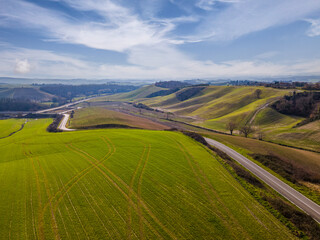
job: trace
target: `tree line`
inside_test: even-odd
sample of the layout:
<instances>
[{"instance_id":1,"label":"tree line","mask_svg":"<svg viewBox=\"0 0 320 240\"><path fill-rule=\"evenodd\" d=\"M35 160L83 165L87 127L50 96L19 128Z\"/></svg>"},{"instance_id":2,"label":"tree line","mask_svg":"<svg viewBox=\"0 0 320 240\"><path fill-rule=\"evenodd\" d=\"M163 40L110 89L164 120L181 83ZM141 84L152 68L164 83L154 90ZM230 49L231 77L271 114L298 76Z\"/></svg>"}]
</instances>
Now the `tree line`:
<instances>
[{"instance_id":1,"label":"tree line","mask_svg":"<svg viewBox=\"0 0 320 240\"><path fill-rule=\"evenodd\" d=\"M134 90L138 88L137 86L128 85L106 84L96 84L78 85L74 85L52 84L47 84L49 85L44 85L40 87L40 91L41 90L48 93L71 100L72 98L85 95L85 96L101 94L112 94L124 92L128 92Z\"/></svg>"},{"instance_id":2,"label":"tree line","mask_svg":"<svg viewBox=\"0 0 320 240\"><path fill-rule=\"evenodd\" d=\"M34 101L32 101L28 99L22 99L24 98L17 99L5 98L1 98L0 101L0 111L35 111L40 110L46 108L45 106L38 103Z\"/></svg>"}]
</instances>

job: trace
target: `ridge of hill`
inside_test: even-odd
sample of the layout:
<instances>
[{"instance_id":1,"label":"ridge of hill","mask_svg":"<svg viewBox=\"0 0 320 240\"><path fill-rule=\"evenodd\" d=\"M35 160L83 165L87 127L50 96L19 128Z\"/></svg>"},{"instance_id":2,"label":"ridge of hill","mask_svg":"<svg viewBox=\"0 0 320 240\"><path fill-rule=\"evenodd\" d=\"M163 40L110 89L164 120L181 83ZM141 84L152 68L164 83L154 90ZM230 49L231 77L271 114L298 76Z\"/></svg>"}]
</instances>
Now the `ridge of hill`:
<instances>
[{"instance_id":1,"label":"ridge of hill","mask_svg":"<svg viewBox=\"0 0 320 240\"><path fill-rule=\"evenodd\" d=\"M0 90L0 98L19 99L27 99L40 102L48 101L52 100L55 96L49 93L42 91L37 88L29 87L19 87L15 88L8 88Z\"/></svg>"}]
</instances>

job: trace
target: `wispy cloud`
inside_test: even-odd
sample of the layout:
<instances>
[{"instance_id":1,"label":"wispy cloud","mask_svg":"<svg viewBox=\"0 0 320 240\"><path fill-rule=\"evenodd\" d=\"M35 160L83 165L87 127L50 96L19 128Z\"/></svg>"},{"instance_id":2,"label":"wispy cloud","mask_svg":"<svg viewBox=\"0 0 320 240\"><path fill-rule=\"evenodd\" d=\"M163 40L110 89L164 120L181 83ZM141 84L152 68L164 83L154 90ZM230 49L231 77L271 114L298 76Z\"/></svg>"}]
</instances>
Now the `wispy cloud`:
<instances>
[{"instance_id":1,"label":"wispy cloud","mask_svg":"<svg viewBox=\"0 0 320 240\"><path fill-rule=\"evenodd\" d=\"M213 39L220 40L232 40L253 32L261 31L262 30L273 27L288 24L305 18L310 14L320 10L320 0L309 0L305 1L297 0L251 0L243 0L231 5L225 10L219 13L209 16L199 28L198 33L202 34L210 32L214 34Z\"/></svg>"},{"instance_id":2,"label":"wispy cloud","mask_svg":"<svg viewBox=\"0 0 320 240\"><path fill-rule=\"evenodd\" d=\"M307 35L311 37L320 36L320 19L309 19L305 21L309 21L307 22L311 23L311 25L308 31L307 30Z\"/></svg>"},{"instance_id":3,"label":"wispy cloud","mask_svg":"<svg viewBox=\"0 0 320 240\"><path fill-rule=\"evenodd\" d=\"M53 76L57 77L72 78L76 77L129 79L133 78L164 79L178 79L247 76L281 75L315 73L320 74L319 61L315 60L288 64L276 64L268 61L277 54L273 51L261 54L252 61L230 61L218 64L213 61L206 61L196 60L176 45L193 42L219 40L232 40L253 32L305 19L312 13L320 9L320 0L314 0L267 0L191 0L187 2L180 0L167 0L180 6L208 10L203 16L199 16L193 11L185 11L186 15L181 15L169 17L159 17L159 9L165 0L158 0L149 4L148 8L143 14L134 8L130 8L123 1L101 0L59 0L78 13L91 15L90 20L75 18L65 12L45 8L23 0L0 0L0 26L19 29L23 28L41 30L37 32L46 40L62 43L83 45L90 48L117 51L126 55L127 61L120 65L111 65L89 61L83 56L68 55L50 51L10 47L0 44L4 50L0 51L0 73L8 75L18 73L26 74L30 76L47 77ZM319 20L307 20L312 24L308 36L319 36ZM182 24L191 24L194 31L190 30L187 36L174 30ZM209 11L218 2L229 3L219 12Z\"/></svg>"},{"instance_id":4,"label":"wispy cloud","mask_svg":"<svg viewBox=\"0 0 320 240\"><path fill-rule=\"evenodd\" d=\"M112 79L148 79L152 80L163 79L173 79L210 78L249 77L276 76L313 74L320 74L320 60L297 62L290 64L276 64L266 61L261 60L251 61L231 61L220 63L215 63L211 61L197 61L171 47L163 45L153 49L138 47L132 50L129 59L129 64L123 65L102 64L90 62L75 56L54 53L50 51L28 49L11 47L11 49L0 51L0 72L8 76L14 76L22 74L29 77L48 78L67 78Z\"/></svg>"},{"instance_id":5,"label":"wispy cloud","mask_svg":"<svg viewBox=\"0 0 320 240\"><path fill-rule=\"evenodd\" d=\"M151 23L140 20L139 17L125 8L115 4L111 1L73 0L66 0L64 1L72 7L82 11L92 11L100 15L105 20L101 21L82 22L60 13L40 7L34 4L16 0L11 0L10 2L6 2L0 10L0 16L3 18L2 25L12 25L21 27L22 24L24 27L41 29L46 35L46 37L56 41L67 43L84 45L92 48L119 51L124 51L134 46L143 44L145 45L156 44L166 40L163 35L173 26L166 24L159 24L159 22ZM2 2L7 0L0 0Z\"/></svg>"},{"instance_id":6,"label":"wispy cloud","mask_svg":"<svg viewBox=\"0 0 320 240\"><path fill-rule=\"evenodd\" d=\"M242 0L199 0L196 4L197 7L202 9L205 10L209 11L213 9L216 3L222 2L225 3L236 3Z\"/></svg>"}]
</instances>

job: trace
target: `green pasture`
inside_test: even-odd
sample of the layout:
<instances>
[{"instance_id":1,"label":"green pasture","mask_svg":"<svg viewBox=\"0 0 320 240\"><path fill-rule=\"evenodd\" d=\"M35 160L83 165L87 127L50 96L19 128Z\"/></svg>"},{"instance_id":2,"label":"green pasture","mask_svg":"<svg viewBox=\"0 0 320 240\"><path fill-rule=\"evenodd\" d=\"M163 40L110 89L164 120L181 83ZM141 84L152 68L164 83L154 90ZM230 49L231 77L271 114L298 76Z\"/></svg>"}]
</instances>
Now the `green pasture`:
<instances>
[{"instance_id":1,"label":"green pasture","mask_svg":"<svg viewBox=\"0 0 320 240\"><path fill-rule=\"evenodd\" d=\"M0 138L6 137L12 133L20 129L22 124L25 122L25 119L7 119L5 120L0 120Z\"/></svg>"},{"instance_id":2,"label":"green pasture","mask_svg":"<svg viewBox=\"0 0 320 240\"><path fill-rule=\"evenodd\" d=\"M294 238L286 227L275 218L246 191L203 146L179 133L164 131L130 130L99 130L58 133L48 133L45 129L52 120L30 120L23 130L8 138L0 139L0 239L290 239Z\"/></svg>"}]
</instances>

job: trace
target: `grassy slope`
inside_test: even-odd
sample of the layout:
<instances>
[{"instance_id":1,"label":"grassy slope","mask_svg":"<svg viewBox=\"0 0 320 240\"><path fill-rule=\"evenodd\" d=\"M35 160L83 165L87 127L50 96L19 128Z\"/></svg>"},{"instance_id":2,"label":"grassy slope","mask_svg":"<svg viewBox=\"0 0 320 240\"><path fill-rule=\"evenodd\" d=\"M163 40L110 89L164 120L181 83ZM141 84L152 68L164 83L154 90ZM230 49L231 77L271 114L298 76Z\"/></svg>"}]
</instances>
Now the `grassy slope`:
<instances>
[{"instance_id":1,"label":"grassy slope","mask_svg":"<svg viewBox=\"0 0 320 240\"><path fill-rule=\"evenodd\" d=\"M167 129L167 127L163 125L153 122L147 119L144 119L126 114L106 109L102 107L91 107L79 109L75 111L74 118L70 122L70 128L75 128L92 127L97 125L108 124L117 124L126 125L132 127L147 129L160 130Z\"/></svg>"},{"instance_id":2,"label":"grassy slope","mask_svg":"<svg viewBox=\"0 0 320 240\"><path fill-rule=\"evenodd\" d=\"M137 99L141 99L145 98L152 93L162 90L166 90L166 88L163 88L152 85L147 85L140 88L130 92L117 94L99 98L96 98L90 101L133 101Z\"/></svg>"},{"instance_id":3,"label":"grassy slope","mask_svg":"<svg viewBox=\"0 0 320 240\"><path fill-rule=\"evenodd\" d=\"M148 105L161 108L166 109L180 115L192 116L198 118L196 123L206 127L225 131L225 123L228 121L234 121L240 124L248 121L254 114L257 108L276 98L284 95L290 91L286 90L280 90L276 89L259 87L262 91L261 99L257 99L254 94L254 92L258 87L241 87L219 86L210 86L205 88L202 92L191 98L185 101L181 102L176 99L175 94L163 97L158 97L150 99L144 99L143 102Z\"/></svg>"},{"instance_id":4,"label":"grassy slope","mask_svg":"<svg viewBox=\"0 0 320 240\"><path fill-rule=\"evenodd\" d=\"M11 133L16 131L20 129L21 125L26 121L23 119L9 119L5 120L0 120L0 138L8 136Z\"/></svg>"},{"instance_id":5,"label":"grassy slope","mask_svg":"<svg viewBox=\"0 0 320 240\"><path fill-rule=\"evenodd\" d=\"M140 93L132 92L130 100L141 102L153 107L157 107L181 115L190 116L191 123L222 131L227 131L226 126L227 122L232 121L240 125L247 123L251 120L258 108L275 99L291 92L293 90L282 90L270 88L259 87L262 92L261 99L257 99L253 93L258 87L245 87L221 86L210 86L206 88L200 93L190 99L180 102L176 97L175 93L167 96L151 98L148 99L144 98L142 92L145 90L153 89L153 85L136 91ZM284 115L277 112L269 107L258 112L253 122L254 126L263 130L266 140L280 143L320 151L320 127L317 125L313 125L313 128L291 128L304 118L299 117Z\"/></svg>"},{"instance_id":6,"label":"grassy slope","mask_svg":"<svg viewBox=\"0 0 320 240\"><path fill-rule=\"evenodd\" d=\"M0 98L20 98L36 100L42 101L46 101L50 100L55 96L48 93L42 91L36 88L28 87L24 88L10 88L6 90L2 91L0 91Z\"/></svg>"},{"instance_id":7,"label":"grassy slope","mask_svg":"<svg viewBox=\"0 0 320 240\"><path fill-rule=\"evenodd\" d=\"M0 202L0 239L52 239L56 236L65 239L99 239L103 238L112 239L140 239L144 237L152 239L166 238L193 239L286 239L294 238L285 227L250 196L228 172L199 144L181 134L170 132L162 132L139 130L99 130L49 134L44 129L52 120L29 121L22 131L7 139L0 140L0 149L2 156L0 163Z\"/></svg>"},{"instance_id":8,"label":"grassy slope","mask_svg":"<svg viewBox=\"0 0 320 240\"><path fill-rule=\"evenodd\" d=\"M320 151L320 121L313 122L301 127L295 128L293 127L304 118L298 117L285 115L281 114L274 110L270 108L266 108L258 114L255 120L254 124L262 129L264 133L266 139L275 142L288 145L293 145L295 146L313 150Z\"/></svg>"}]
</instances>

